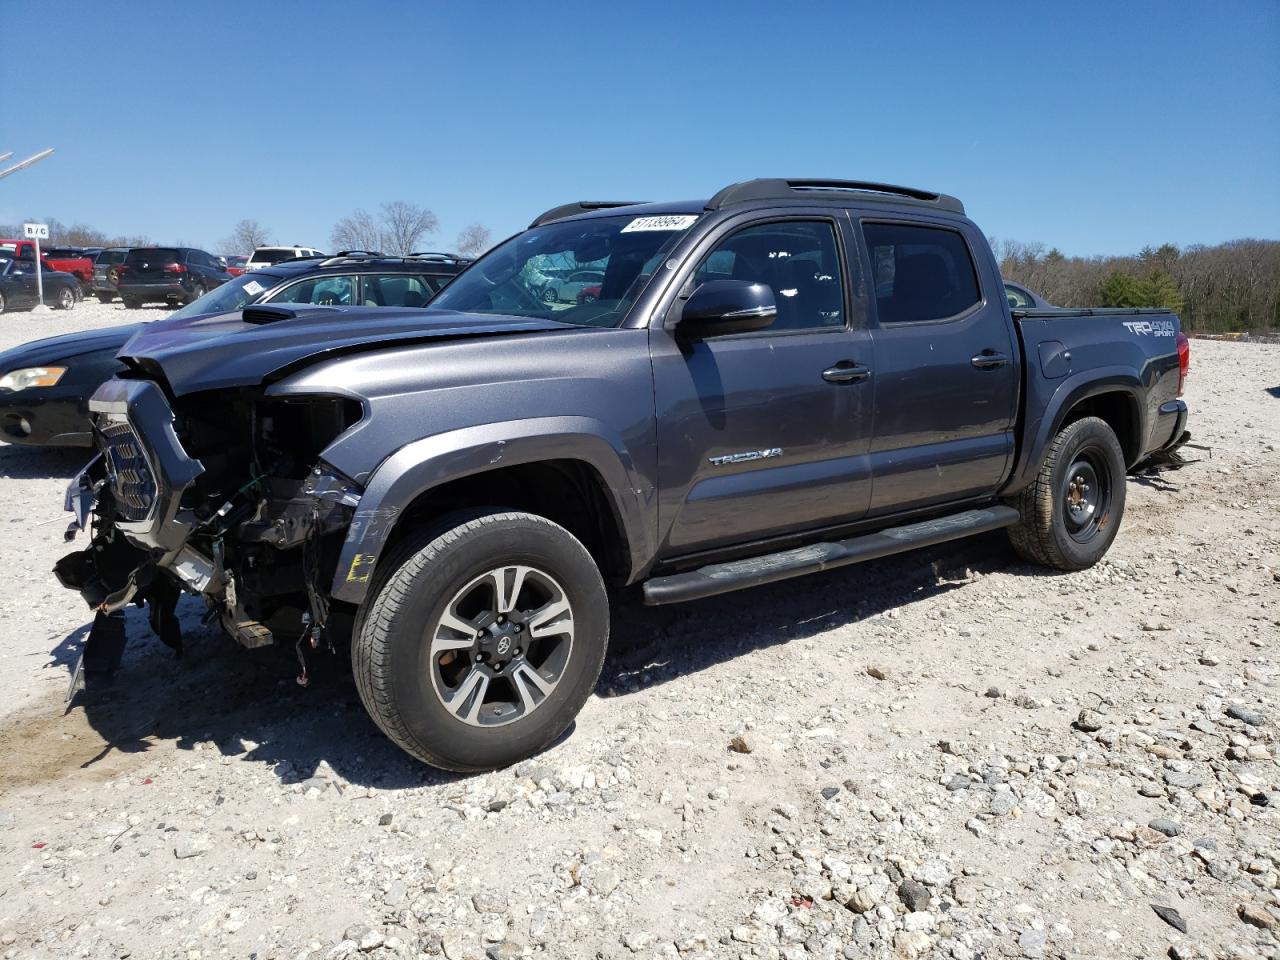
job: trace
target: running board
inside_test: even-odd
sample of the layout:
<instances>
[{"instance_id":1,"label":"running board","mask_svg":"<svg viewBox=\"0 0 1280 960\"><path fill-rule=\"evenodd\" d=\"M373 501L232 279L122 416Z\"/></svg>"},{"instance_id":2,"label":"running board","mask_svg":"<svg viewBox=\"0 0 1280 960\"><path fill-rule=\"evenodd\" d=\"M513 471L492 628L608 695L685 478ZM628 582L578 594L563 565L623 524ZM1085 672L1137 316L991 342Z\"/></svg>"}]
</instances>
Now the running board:
<instances>
[{"instance_id":1,"label":"running board","mask_svg":"<svg viewBox=\"0 0 1280 960\"><path fill-rule=\"evenodd\" d=\"M1012 506L996 505L887 529L839 541L820 543L770 554L706 566L686 572L650 579L643 584L644 602L651 606L696 599L900 553L1010 526L1018 521L1019 513Z\"/></svg>"}]
</instances>

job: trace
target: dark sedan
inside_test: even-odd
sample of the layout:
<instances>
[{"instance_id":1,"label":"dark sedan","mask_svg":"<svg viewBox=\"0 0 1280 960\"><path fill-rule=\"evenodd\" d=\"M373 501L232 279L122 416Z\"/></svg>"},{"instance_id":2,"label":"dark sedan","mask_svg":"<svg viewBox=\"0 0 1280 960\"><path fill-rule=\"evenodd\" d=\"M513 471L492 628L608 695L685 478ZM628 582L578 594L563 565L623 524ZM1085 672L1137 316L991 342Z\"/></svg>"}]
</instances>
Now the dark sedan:
<instances>
[{"instance_id":1,"label":"dark sedan","mask_svg":"<svg viewBox=\"0 0 1280 960\"><path fill-rule=\"evenodd\" d=\"M115 358L117 351L143 324L130 324L122 326L65 335L32 342L0 353L0 439L14 443L59 446L91 446L87 401L96 388L124 368Z\"/></svg>"},{"instance_id":2,"label":"dark sedan","mask_svg":"<svg viewBox=\"0 0 1280 960\"><path fill-rule=\"evenodd\" d=\"M0 313L13 310L30 310L39 304L39 289L34 261L0 257ZM72 309L79 298L79 279L71 274L44 268L40 281L43 288L44 303L57 309Z\"/></svg>"},{"instance_id":3,"label":"dark sedan","mask_svg":"<svg viewBox=\"0 0 1280 960\"><path fill-rule=\"evenodd\" d=\"M86 403L98 386L124 368L115 358L122 345L150 323L136 323L35 341L0 353L0 440L31 445L90 446L91 436ZM158 324L178 323L196 316L237 311L250 304L263 302L400 307L421 307L467 264L465 259L438 255L402 258L367 255L292 260L237 277L172 314L159 314Z\"/></svg>"}]
</instances>

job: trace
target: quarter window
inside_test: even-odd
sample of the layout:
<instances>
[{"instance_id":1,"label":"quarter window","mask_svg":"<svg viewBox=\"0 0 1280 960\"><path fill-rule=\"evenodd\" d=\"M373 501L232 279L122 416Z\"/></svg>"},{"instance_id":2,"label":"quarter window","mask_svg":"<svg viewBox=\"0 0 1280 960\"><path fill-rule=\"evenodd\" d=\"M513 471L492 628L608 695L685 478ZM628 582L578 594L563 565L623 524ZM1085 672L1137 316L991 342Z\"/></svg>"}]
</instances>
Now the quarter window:
<instances>
[{"instance_id":1,"label":"quarter window","mask_svg":"<svg viewBox=\"0 0 1280 960\"><path fill-rule=\"evenodd\" d=\"M899 224L863 223L863 230L871 263L879 319L882 324L889 324L940 320L960 314L981 300L974 264L967 245L960 233L952 230Z\"/></svg>"},{"instance_id":2,"label":"quarter window","mask_svg":"<svg viewBox=\"0 0 1280 960\"><path fill-rule=\"evenodd\" d=\"M780 221L745 228L728 237L702 261L695 273L695 284L713 280L733 279L767 284L772 288L778 312L770 331L841 327L845 324L842 274L833 225L828 221Z\"/></svg>"}]
</instances>

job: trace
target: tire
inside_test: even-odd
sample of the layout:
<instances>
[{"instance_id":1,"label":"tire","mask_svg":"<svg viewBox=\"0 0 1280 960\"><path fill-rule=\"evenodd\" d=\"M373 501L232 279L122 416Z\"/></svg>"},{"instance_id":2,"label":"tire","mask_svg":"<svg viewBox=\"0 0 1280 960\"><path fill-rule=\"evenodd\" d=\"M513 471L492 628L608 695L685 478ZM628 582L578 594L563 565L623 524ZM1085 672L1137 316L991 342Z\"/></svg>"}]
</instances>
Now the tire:
<instances>
[{"instance_id":1,"label":"tire","mask_svg":"<svg viewBox=\"0 0 1280 960\"><path fill-rule=\"evenodd\" d=\"M506 766L544 750L567 729L597 684L610 632L608 600L598 568L583 545L565 529L542 517L527 513L486 510L452 515L403 542L384 559L355 627L352 648L353 671L362 701L377 725L408 754L436 767L459 772L477 772ZM501 574L507 592L517 580L523 583L508 600L509 615L493 617L503 607L492 574ZM462 631L445 620L468 627Z\"/></svg>"},{"instance_id":2,"label":"tire","mask_svg":"<svg viewBox=\"0 0 1280 960\"><path fill-rule=\"evenodd\" d=\"M121 297L125 309L142 309L142 301L130 298Z\"/></svg>"},{"instance_id":3,"label":"tire","mask_svg":"<svg viewBox=\"0 0 1280 960\"><path fill-rule=\"evenodd\" d=\"M110 304L115 298L113 294L105 293L96 293L98 301L103 305Z\"/></svg>"},{"instance_id":4,"label":"tire","mask_svg":"<svg viewBox=\"0 0 1280 960\"><path fill-rule=\"evenodd\" d=\"M3 294L4 293L0 293L0 314L4 313L6 307L6 303Z\"/></svg>"},{"instance_id":5,"label":"tire","mask_svg":"<svg viewBox=\"0 0 1280 960\"><path fill-rule=\"evenodd\" d=\"M548 285L542 292L541 299L546 303L555 303L559 302L559 296L557 291L554 287L554 285Z\"/></svg>"},{"instance_id":6,"label":"tire","mask_svg":"<svg viewBox=\"0 0 1280 960\"><path fill-rule=\"evenodd\" d=\"M207 289L202 281L196 284L192 294L187 300L186 303L188 305L206 293Z\"/></svg>"},{"instance_id":7,"label":"tire","mask_svg":"<svg viewBox=\"0 0 1280 960\"><path fill-rule=\"evenodd\" d=\"M1085 417L1064 427L1050 443L1035 481L1008 502L1019 511L1020 521L1008 529L1009 540L1017 554L1027 561L1063 571L1078 571L1092 566L1106 554L1118 532L1125 508L1125 459L1113 429L1098 417Z\"/></svg>"},{"instance_id":8,"label":"tire","mask_svg":"<svg viewBox=\"0 0 1280 960\"><path fill-rule=\"evenodd\" d=\"M61 310L70 310L74 308L77 300L75 292L70 286L64 286L59 289L55 296L54 308Z\"/></svg>"}]
</instances>

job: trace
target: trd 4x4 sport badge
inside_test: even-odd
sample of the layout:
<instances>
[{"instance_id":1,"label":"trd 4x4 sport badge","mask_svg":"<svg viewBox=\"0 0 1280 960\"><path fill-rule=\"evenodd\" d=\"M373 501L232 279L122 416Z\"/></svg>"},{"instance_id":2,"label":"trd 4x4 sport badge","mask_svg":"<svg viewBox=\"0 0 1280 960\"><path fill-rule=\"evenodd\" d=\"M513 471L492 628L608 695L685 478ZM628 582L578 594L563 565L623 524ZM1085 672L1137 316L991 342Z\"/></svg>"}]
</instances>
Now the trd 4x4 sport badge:
<instances>
[{"instance_id":1,"label":"trd 4x4 sport badge","mask_svg":"<svg viewBox=\"0 0 1280 960\"><path fill-rule=\"evenodd\" d=\"M717 456L708 458L709 462L716 466L721 466L738 463L780 457L784 451L777 447L761 450L749 451Z\"/></svg>"}]
</instances>

